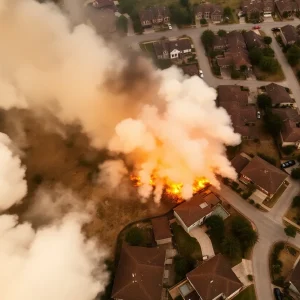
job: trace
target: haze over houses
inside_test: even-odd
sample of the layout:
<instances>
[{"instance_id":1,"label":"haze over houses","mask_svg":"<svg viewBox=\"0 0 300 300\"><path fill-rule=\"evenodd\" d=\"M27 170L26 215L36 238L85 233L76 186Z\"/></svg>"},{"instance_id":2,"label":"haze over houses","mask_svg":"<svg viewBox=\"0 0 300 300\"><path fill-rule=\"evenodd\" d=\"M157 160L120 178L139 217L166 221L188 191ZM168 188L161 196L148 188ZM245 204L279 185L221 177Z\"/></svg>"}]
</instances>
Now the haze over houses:
<instances>
[{"instance_id":1,"label":"haze over houses","mask_svg":"<svg viewBox=\"0 0 300 300\"><path fill-rule=\"evenodd\" d=\"M169 23L170 21L170 12L168 7L164 6L156 6L152 7L146 8L140 11L139 12L139 16L141 23L142 27L150 27L154 25L164 24L165 23Z\"/></svg>"},{"instance_id":2,"label":"haze over houses","mask_svg":"<svg viewBox=\"0 0 300 300\"><path fill-rule=\"evenodd\" d=\"M195 17L196 21L198 20L205 19L214 23L218 23L223 21L223 7L220 5L215 4L211 3L203 3L195 7Z\"/></svg>"}]
</instances>

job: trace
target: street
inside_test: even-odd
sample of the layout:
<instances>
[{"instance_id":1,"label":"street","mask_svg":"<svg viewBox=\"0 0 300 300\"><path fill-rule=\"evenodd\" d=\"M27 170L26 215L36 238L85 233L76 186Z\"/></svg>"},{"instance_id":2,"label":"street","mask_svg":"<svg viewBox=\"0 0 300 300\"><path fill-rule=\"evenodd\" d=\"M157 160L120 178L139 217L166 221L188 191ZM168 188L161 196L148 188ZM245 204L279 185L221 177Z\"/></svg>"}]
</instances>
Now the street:
<instances>
[{"instance_id":1,"label":"street","mask_svg":"<svg viewBox=\"0 0 300 300\"><path fill-rule=\"evenodd\" d=\"M254 247L252 259L255 284L257 295L259 300L272 300L273 296L269 268L269 256L272 245L278 241L286 241L287 237L284 231L284 226L282 219L289 207L294 196L298 194L300 190L300 184L291 180L290 184L273 208L267 213L260 211L243 199L231 189L222 184L220 190L212 189L248 218L257 228L259 235L259 241ZM129 36L125 38L127 43L131 45L144 41L150 41L163 37L173 37L187 35L193 39L199 63L204 74L204 80L209 86L216 87L219 85L239 84L254 89L270 82L251 80L224 80L214 77L211 71L200 37L204 30L210 29L214 31L221 29L228 31L233 30L248 30L252 28L254 24L235 24L231 25L214 25L204 28L186 29L175 31L169 31L153 33L145 35L141 35ZM267 35L272 36L273 40L271 45L282 68L286 79L279 84L290 87L298 106L300 108L300 88L296 78L283 53L280 47L273 36L271 29L274 27L281 27L287 24L296 25L300 24L300 20L284 22L273 22L260 24L261 28ZM300 236L298 233L295 239L290 238L288 242L300 248Z\"/></svg>"}]
</instances>

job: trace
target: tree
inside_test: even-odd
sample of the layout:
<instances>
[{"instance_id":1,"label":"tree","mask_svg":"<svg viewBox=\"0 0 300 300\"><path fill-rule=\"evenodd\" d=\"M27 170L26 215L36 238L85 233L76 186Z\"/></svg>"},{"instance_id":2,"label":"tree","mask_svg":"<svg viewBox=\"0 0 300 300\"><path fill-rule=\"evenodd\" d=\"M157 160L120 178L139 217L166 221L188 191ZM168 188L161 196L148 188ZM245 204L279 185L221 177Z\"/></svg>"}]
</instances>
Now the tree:
<instances>
[{"instance_id":1,"label":"tree","mask_svg":"<svg viewBox=\"0 0 300 300\"><path fill-rule=\"evenodd\" d=\"M296 208L294 207L300 207L300 196L296 196L293 198L292 207Z\"/></svg>"},{"instance_id":2,"label":"tree","mask_svg":"<svg viewBox=\"0 0 300 300\"><path fill-rule=\"evenodd\" d=\"M240 71L244 73L244 71L245 73L248 69L247 65L241 65L240 67Z\"/></svg>"},{"instance_id":3,"label":"tree","mask_svg":"<svg viewBox=\"0 0 300 300\"><path fill-rule=\"evenodd\" d=\"M268 107L271 107L272 105L272 101L270 97L266 94L261 94L257 96L257 103L259 107L259 108L264 109Z\"/></svg>"},{"instance_id":4,"label":"tree","mask_svg":"<svg viewBox=\"0 0 300 300\"><path fill-rule=\"evenodd\" d=\"M292 237L295 238L297 231L295 227L291 225L288 225L284 230L286 234L288 237Z\"/></svg>"},{"instance_id":5,"label":"tree","mask_svg":"<svg viewBox=\"0 0 300 300\"><path fill-rule=\"evenodd\" d=\"M271 110L267 109L265 114L264 117L264 124L266 129L269 133L275 137L278 136L282 128L283 123L281 118L276 114L273 114Z\"/></svg>"},{"instance_id":6,"label":"tree","mask_svg":"<svg viewBox=\"0 0 300 300\"><path fill-rule=\"evenodd\" d=\"M273 273L276 274L280 274L282 269L282 262L279 260L277 260L272 266Z\"/></svg>"},{"instance_id":7,"label":"tree","mask_svg":"<svg viewBox=\"0 0 300 300\"><path fill-rule=\"evenodd\" d=\"M177 3L170 5L170 10L171 18L172 22L180 26L180 25L191 24L192 22L192 18L191 11L187 8L182 6L178 3Z\"/></svg>"},{"instance_id":8,"label":"tree","mask_svg":"<svg viewBox=\"0 0 300 300\"><path fill-rule=\"evenodd\" d=\"M259 64L261 60L263 57L263 53L261 49L258 48L254 48L249 51L249 57L252 64L255 65Z\"/></svg>"},{"instance_id":9,"label":"tree","mask_svg":"<svg viewBox=\"0 0 300 300\"><path fill-rule=\"evenodd\" d=\"M223 16L226 18L230 18L228 19L232 18L232 9L231 8L227 6L228 7L225 7L223 11Z\"/></svg>"},{"instance_id":10,"label":"tree","mask_svg":"<svg viewBox=\"0 0 300 300\"><path fill-rule=\"evenodd\" d=\"M217 36L224 37L225 37L227 33L226 32L225 30L219 29L221 30L218 30L217 34L219 35Z\"/></svg>"},{"instance_id":11,"label":"tree","mask_svg":"<svg viewBox=\"0 0 300 300\"><path fill-rule=\"evenodd\" d=\"M207 24L207 20L204 18L200 20L200 24L203 25Z\"/></svg>"},{"instance_id":12,"label":"tree","mask_svg":"<svg viewBox=\"0 0 300 300\"><path fill-rule=\"evenodd\" d=\"M296 45L292 45L288 50L286 56L287 54L287 57L288 61L291 66L294 66L299 63L300 57L300 48Z\"/></svg>"},{"instance_id":13,"label":"tree","mask_svg":"<svg viewBox=\"0 0 300 300\"><path fill-rule=\"evenodd\" d=\"M223 218L217 215L213 215L206 220L206 225L209 229L209 233L210 237L218 243L220 244L224 237L224 232L225 228Z\"/></svg>"},{"instance_id":14,"label":"tree","mask_svg":"<svg viewBox=\"0 0 300 300\"><path fill-rule=\"evenodd\" d=\"M260 18L260 13L258 11L254 12L256 11L252 12L251 12L250 16L250 20L254 21L258 21Z\"/></svg>"},{"instance_id":15,"label":"tree","mask_svg":"<svg viewBox=\"0 0 300 300\"><path fill-rule=\"evenodd\" d=\"M268 45L270 45L272 42L272 37L268 36L265 36L263 39L265 44Z\"/></svg>"},{"instance_id":16,"label":"tree","mask_svg":"<svg viewBox=\"0 0 300 300\"><path fill-rule=\"evenodd\" d=\"M205 30L202 35L201 38L203 44L206 49L206 50L212 47L214 39L214 35L213 31L209 30Z\"/></svg>"},{"instance_id":17,"label":"tree","mask_svg":"<svg viewBox=\"0 0 300 300\"><path fill-rule=\"evenodd\" d=\"M240 76L240 72L234 68L232 68L231 74L231 78L234 79L238 79Z\"/></svg>"},{"instance_id":18,"label":"tree","mask_svg":"<svg viewBox=\"0 0 300 300\"><path fill-rule=\"evenodd\" d=\"M189 0L180 0L180 5L187 8L188 6L189 8L190 3L189 5Z\"/></svg>"},{"instance_id":19,"label":"tree","mask_svg":"<svg viewBox=\"0 0 300 300\"><path fill-rule=\"evenodd\" d=\"M140 228L134 227L128 231L126 235L125 240L129 245L134 246L141 246L144 242L144 237L143 232Z\"/></svg>"},{"instance_id":20,"label":"tree","mask_svg":"<svg viewBox=\"0 0 300 300\"><path fill-rule=\"evenodd\" d=\"M277 60L272 57L269 57L263 56L259 63L259 67L262 69L260 70L271 73L275 73L278 69L279 68L279 64Z\"/></svg>"},{"instance_id":21,"label":"tree","mask_svg":"<svg viewBox=\"0 0 300 300\"><path fill-rule=\"evenodd\" d=\"M175 271L177 276L176 281L179 281L183 279L189 271L190 272L194 267L194 261L191 259L183 257L177 255L174 258Z\"/></svg>"},{"instance_id":22,"label":"tree","mask_svg":"<svg viewBox=\"0 0 300 300\"><path fill-rule=\"evenodd\" d=\"M292 168L291 177L294 179L300 179L300 168L294 168L293 170Z\"/></svg>"},{"instance_id":23,"label":"tree","mask_svg":"<svg viewBox=\"0 0 300 300\"><path fill-rule=\"evenodd\" d=\"M262 51L264 56L273 57L274 57L275 53L274 55L274 50L272 48L268 47L264 48Z\"/></svg>"},{"instance_id":24,"label":"tree","mask_svg":"<svg viewBox=\"0 0 300 300\"><path fill-rule=\"evenodd\" d=\"M235 237L231 235L225 237L222 243L222 252L228 256L232 259L241 257L241 246L239 240Z\"/></svg>"},{"instance_id":25,"label":"tree","mask_svg":"<svg viewBox=\"0 0 300 300\"><path fill-rule=\"evenodd\" d=\"M127 18L123 15L121 15L117 20L116 27L117 25L117 29L119 32L124 34L128 32L128 22Z\"/></svg>"},{"instance_id":26,"label":"tree","mask_svg":"<svg viewBox=\"0 0 300 300\"><path fill-rule=\"evenodd\" d=\"M284 11L282 15L284 19L285 18L288 18L289 15L287 11Z\"/></svg>"}]
</instances>

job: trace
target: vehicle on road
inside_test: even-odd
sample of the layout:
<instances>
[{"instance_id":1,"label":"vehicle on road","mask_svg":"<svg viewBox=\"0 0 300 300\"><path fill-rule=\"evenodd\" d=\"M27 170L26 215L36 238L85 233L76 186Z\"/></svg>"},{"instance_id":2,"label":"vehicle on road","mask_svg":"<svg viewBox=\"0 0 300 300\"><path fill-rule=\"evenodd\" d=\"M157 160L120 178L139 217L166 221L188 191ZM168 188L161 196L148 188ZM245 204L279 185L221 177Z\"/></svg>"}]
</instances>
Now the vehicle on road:
<instances>
[{"instance_id":1,"label":"vehicle on road","mask_svg":"<svg viewBox=\"0 0 300 300\"><path fill-rule=\"evenodd\" d=\"M260 119L261 118L261 114L260 111L257 111L257 119Z\"/></svg>"},{"instance_id":2,"label":"vehicle on road","mask_svg":"<svg viewBox=\"0 0 300 300\"><path fill-rule=\"evenodd\" d=\"M282 299L282 294L279 288L274 288L274 295L276 300L282 300L283 298Z\"/></svg>"},{"instance_id":3,"label":"vehicle on road","mask_svg":"<svg viewBox=\"0 0 300 300\"><path fill-rule=\"evenodd\" d=\"M167 25L168 25L169 30L172 30L172 26L169 22Z\"/></svg>"},{"instance_id":4,"label":"vehicle on road","mask_svg":"<svg viewBox=\"0 0 300 300\"><path fill-rule=\"evenodd\" d=\"M204 77L203 72L204 71L200 70L199 71L200 78L203 78Z\"/></svg>"},{"instance_id":5,"label":"vehicle on road","mask_svg":"<svg viewBox=\"0 0 300 300\"><path fill-rule=\"evenodd\" d=\"M258 25L256 25L251 28L255 29L259 29L262 28Z\"/></svg>"},{"instance_id":6,"label":"vehicle on road","mask_svg":"<svg viewBox=\"0 0 300 300\"><path fill-rule=\"evenodd\" d=\"M273 31L280 31L280 28L276 27L271 29Z\"/></svg>"},{"instance_id":7,"label":"vehicle on road","mask_svg":"<svg viewBox=\"0 0 300 300\"><path fill-rule=\"evenodd\" d=\"M286 162L281 164L282 169L283 168L287 168L295 165L296 164L295 160L288 160L290 161L286 161Z\"/></svg>"}]
</instances>

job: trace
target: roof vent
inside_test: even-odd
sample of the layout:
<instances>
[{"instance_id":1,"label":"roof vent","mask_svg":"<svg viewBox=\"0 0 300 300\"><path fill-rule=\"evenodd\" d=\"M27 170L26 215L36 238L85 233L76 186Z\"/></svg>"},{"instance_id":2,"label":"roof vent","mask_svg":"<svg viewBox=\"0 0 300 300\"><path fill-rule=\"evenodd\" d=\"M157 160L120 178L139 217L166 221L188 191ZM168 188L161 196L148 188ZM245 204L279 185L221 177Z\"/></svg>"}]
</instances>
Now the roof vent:
<instances>
[{"instance_id":1,"label":"roof vent","mask_svg":"<svg viewBox=\"0 0 300 300\"><path fill-rule=\"evenodd\" d=\"M213 282L213 280L211 280L210 283L211 285Z\"/></svg>"},{"instance_id":2,"label":"roof vent","mask_svg":"<svg viewBox=\"0 0 300 300\"><path fill-rule=\"evenodd\" d=\"M200 204L200 208L203 209L209 205L205 202L204 202Z\"/></svg>"}]
</instances>

